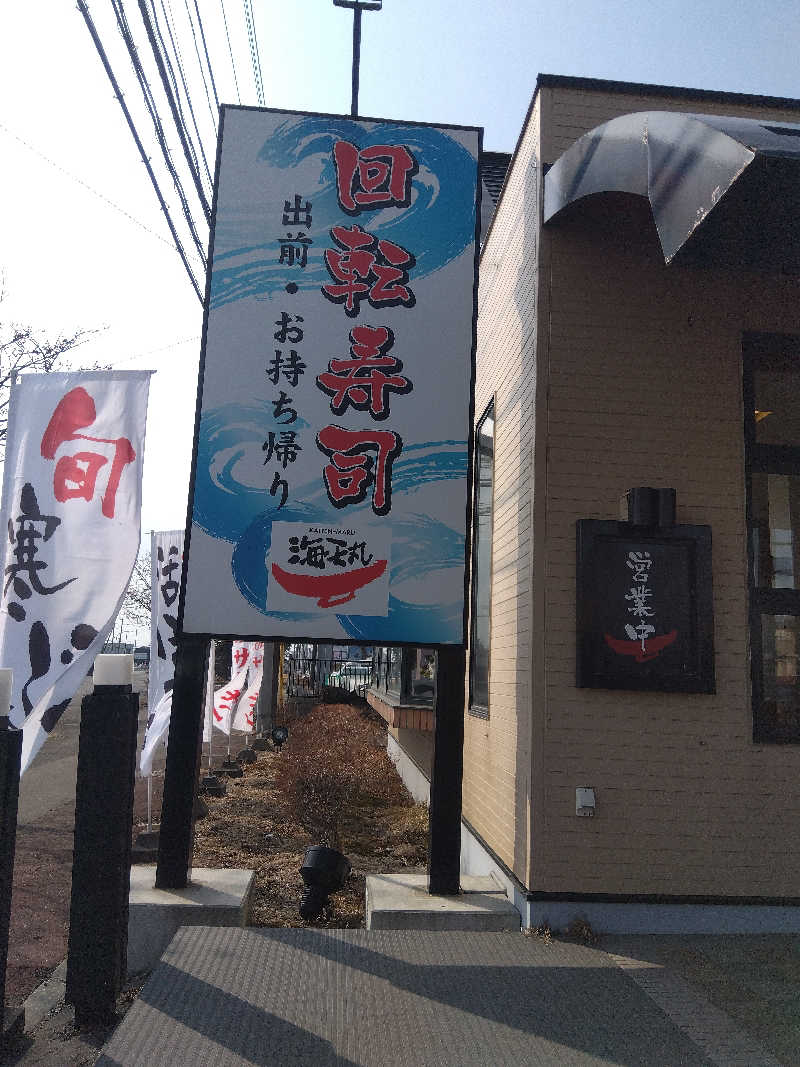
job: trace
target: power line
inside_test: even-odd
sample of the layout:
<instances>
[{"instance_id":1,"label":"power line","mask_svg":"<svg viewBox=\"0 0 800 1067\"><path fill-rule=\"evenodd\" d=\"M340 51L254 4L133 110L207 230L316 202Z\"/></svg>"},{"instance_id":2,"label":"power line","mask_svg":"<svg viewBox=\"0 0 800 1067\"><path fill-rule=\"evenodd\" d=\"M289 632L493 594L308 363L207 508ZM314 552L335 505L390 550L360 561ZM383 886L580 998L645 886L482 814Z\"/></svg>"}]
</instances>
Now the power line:
<instances>
[{"instance_id":1,"label":"power line","mask_svg":"<svg viewBox=\"0 0 800 1067\"><path fill-rule=\"evenodd\" d=\"M139 7L146 32L173 118L178 136L184 151L184 155L191 174L200 203L208 223L210 223L211 209L204 192L196 158L189 143L183 118L179 113L180 104L172 90L162 54L159 48L145 0L139 0Z\"/></svg>"},{"instance_id":2,"label":"power line","mask_svg":"<svg viewBox=\"0 0 800 1067\"><path fill-rule=\"evenodd\" d=\"M194 5L210 80L216 107L212 107L205 71L200 55L196 34L188 0L184 0L200 69L203 80L205 92L215 130L219 108L219 101L202 23L197 0L194 0Z\"/></svg>"},{"instance_id":3,"label":"power line","mask_svg":"<svg viewBox=\"0 0 800 1067\"><path fill-rule=\"evenodd\" d=\"M180 49L177 38L177 33L174 29L174 18L169 0L167 0L167 7L164 6L164 0L161 0L161 5L165 18L167 29L180 76L184 96L188 106L195 132L200 155L202 159L209 185L213 187L213 182L201 135L199 129L187 83ZM155 14L155 0L151 0L154 14ZM216 132L216 121L214 124Z\"/></svg>"},{"instance_id":4,"label":"power line","mask_svg":"<svg viewBox=\"0 0 800 1067\"><path fill-rule=\"evenodd\" d=\"M62 174L81 186L121 214L136 225L169 247L174 247L170 241L132 215L119 205L84 181L47 156L0 122L0 128L6 133Z\"/></svg>"},{"instance_id":5,"label":"power line","mask_svg":"<svg viewBox=\"0 0 800 1067\"><path fill-rule=\"evenodd\" d=\"M158 47L169 75L170 85L180 112L180 120L185 130L186 125L180 100L180 91L172 60L168 54L156 7L155 0L150 0L151 15L153 26L158 38ZM161 8L162 14L169 28L169 21L162 1ZM195 164L197 161L197 153L192 143L192 154Z\"/></svg>"},{"instance_id":6,"label":"power line","mask_svg":"<svg viewBox=\"0 0 800 1067\"><path fill-rule=\"evenodd\" d=\"M172 159L156 104L146 75L141 63L126 17L121 0L111 0L111 4L116 16L118 28L123 39L143 95L146 108L151 118L156 138L159 144L165 164L173 180L174 187L179 199L184 217L204 267L206 264L204 248L200 240L182 183Z\"/></svg>"},{"instance_id":7,"label":"power line","mask_svg":"<svg viewBox=\"0 0 800 1067\"><path fill-rule=\"evenodd\" d=\"M198 27L200 32L212 87L216 107L215 120L219 110L219 98L213 74L213 70L209 55L204 31L203 24L198 5L198 0L193 0L197 19Z\"/></svg>"},{"instance_id":8,"label":"power line","mask_svg":"<svg viewBox=\"0 0 800 1067\"><path fill-rule=\"evenodd\" d=\"M190 342L195 342L200 340L199 335L192 335L159 347L130 355L113 361L113 367L115 368L121 364L137 359L179 347Z\"/></svg>"},{"instance_id":9,"label":"power line","mask_svg":"<svg viewBox=\"0 0 800 1067\"><path fill-rule=\"evenodd\" d=\"M241 103L237 74L231 44L226 13L224 0L220 0L224 23L228 49L230 56L233 74L237 97L237 103Z\"/></svg>"},{"instance_id":10,"label":"power line","mask_svg":"<svg viewBox=\"0 0 800 1067\"><path fill-rule=\"evenodd\" d=\"M176 230L157 180L133 121L116 78L111 67L88 9L85 0L77 0L77 6L85 21L94 44L124 115L150 179L173 238L177 250L183 262L191 283L201 303L203 299L200 288L188 260L184 249Z\"/></svg>"},{"instance_id":11,"label":"power line","mask_svg":"<svg viewBox=\"0 0 800 1067\"><path fill-rule=\"evenodd\" d=\"M265 101L263 89L263 84L259 53L252 6L252 0L243 0L244 9L248 35L254 79L259 105L264 106Z\"/></svg>"}]
</instances>

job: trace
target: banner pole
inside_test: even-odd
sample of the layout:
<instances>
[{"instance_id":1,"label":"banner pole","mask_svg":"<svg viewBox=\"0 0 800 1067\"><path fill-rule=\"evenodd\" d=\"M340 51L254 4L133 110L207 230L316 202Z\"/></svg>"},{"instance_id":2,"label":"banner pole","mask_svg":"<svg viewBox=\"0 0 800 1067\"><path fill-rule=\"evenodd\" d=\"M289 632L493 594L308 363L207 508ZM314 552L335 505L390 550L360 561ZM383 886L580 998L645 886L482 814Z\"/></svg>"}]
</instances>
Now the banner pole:
<instances>
[{"instance_id":1,"label":"banner pole","mask_svg":"<svg viewBox=\"0 0 800 1067\"><path fill-rule=\"evenodd\" d=\"M199 771L202 739L202 717L199 710L204 706L204 689L207 670L206 657L209 643L201 637L182 635L178 637L175 675L161 815L156 880L156 887L179 889L187 887L190 872L193 846L194 810Z\"/></svg>"},{"instance_id":2,"label":"banner pole","mask_svg":"<svg viewBox=\"0 0 800 1067\"><path fill-rule=\"evenodd\" d=\"M215 678L216 652L215 642L213 638L209 642L207 661L207 670L204 697L204 716L203 735L204 741L207 732L208 740L208 750L207 773L208 777L212 777L212 753L214 729L213 721L214 717L213 709Z\"/></svg>"},{"instance_id":3,"label":"banner pole","mask_svg":"<svg viewBox=\"0 0 800 1067\"><path fill-rule=\"evenodd\" d=\"M152 833L152 772L148 775L147 782L147 833Z\"/></svg>"},{"instance_id":4,"label":"banner pole","mask_svg":"<svg viewBox=\"0 0 800 1067\"><path fill-rule=\"evenodd\" d=\"M7 714L1 714L0 719L0 1044L6 1035L21 1031L24 1021L24 1011L14 1010L5 1002L5 988L17 823L22 740L22 731L11 728Z\"/></svg>"}]
</instances>

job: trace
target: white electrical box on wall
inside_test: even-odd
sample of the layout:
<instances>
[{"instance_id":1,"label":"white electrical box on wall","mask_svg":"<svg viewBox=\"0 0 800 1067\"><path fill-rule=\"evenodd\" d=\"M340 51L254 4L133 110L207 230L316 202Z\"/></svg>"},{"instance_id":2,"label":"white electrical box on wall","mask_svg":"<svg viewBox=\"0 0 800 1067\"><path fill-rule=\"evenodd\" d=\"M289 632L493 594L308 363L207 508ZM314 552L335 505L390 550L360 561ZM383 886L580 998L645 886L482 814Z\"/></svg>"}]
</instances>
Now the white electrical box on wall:
<instances>
[{"instance_id":1,"label":"white electrical box on wall","mask_svg":"<svg viewBox=\"0 0 800 1067\"><path fill-rule=\"evenodd\" d=\"M587 787L578 787L576 790L576 815L592 817L595 815L595 796L593 788Z\"/></svg>"}]
</instances>

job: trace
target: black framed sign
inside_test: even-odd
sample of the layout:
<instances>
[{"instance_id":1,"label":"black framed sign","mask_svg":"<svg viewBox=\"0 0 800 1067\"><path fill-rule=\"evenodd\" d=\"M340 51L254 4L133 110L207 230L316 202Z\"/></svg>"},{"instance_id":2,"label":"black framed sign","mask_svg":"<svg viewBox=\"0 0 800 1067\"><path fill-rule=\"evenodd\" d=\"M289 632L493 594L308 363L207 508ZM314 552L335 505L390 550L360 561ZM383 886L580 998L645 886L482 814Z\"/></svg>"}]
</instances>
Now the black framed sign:
<instances>
[{"instance_id":1,"label":"black framed sign","mask_svg":"<svg viewBox=\"0 0 800 1067\"><path fill-rule=\"evenodd\" d=\"M218 158L180 619L183 634L275 639L465 647L474 369L480 212L481 129L227 106L221 110Z\"/></svg>"},{"instance_id":2,"label":"black framed sign","mask_svg":"<svg viewBox=\"0 0 800 1067\"><path fill-rule=\"evenodd\" d=\"M711 527L703 526L642 527L623 522L583 519L577 521L577 687L705 693L715 693L711 551Z\"/></svg>"}]
</instances>

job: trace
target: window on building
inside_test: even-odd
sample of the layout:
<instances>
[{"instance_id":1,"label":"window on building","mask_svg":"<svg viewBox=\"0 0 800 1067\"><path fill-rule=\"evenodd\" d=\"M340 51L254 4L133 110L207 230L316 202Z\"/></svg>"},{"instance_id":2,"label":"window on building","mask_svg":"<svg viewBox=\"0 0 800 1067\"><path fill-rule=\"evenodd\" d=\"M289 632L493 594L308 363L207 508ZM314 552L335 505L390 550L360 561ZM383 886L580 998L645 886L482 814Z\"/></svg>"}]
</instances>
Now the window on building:
<instances>
[{"instance_id":1,"label":"window on building","mask_svg":"<svg viewBox=\"0 0 800 1067\"><path fill-rule=\"evenodd\" d=\"M417 648L408 650L409 670L408 686L410 698L432 704L435 691L436 657L435 650L428 648Z\"/></svg>"},{"instance_id":2,"label":"window on building","mask_svg":"<svg viewBox=\"0 0 800 1067\"><path fill-rule=\"evenodd\" d=\"M748 498L750 618L754 740L800 743L800 526L800 337L747 333L744 342L744 382L745 428Z\"/></svg>"},{"instance_id":3,"label":"window on building","mask_svg":"<svg viewBox=\"0 0 800 1067\"><path fill-rule=\"evenodd\" d=\"M478 424L476 434L476 456L473 531L470 651L470 696L469 709L472 714L488 717L489 707L490 592L491 588L494 461L494 432L495 428L494 405L492 401Z\"/></svg>"},{"instance_id":4,"label":"window on building","mask_svg":"<svg viewBox=\"0 0 800 1067\"><path fill-rule=\"evenodd\" d=\"M372 668L370 682L371 687L377 689L383 689L383 654L385 650L379 646L373 647Z\"/></svg>"},{"instance_id":5,"label":"window on building","mask_svg":"<svg viewBox=\"0 0 800 1067\"><path fill-rule=\"evenodd\" d=\"M387 691L400 697L402 689L402 656L403 650L400 648L386 648L387 664L386 671Z\"/></svg>"},{"instance_id":6,"label":"window on building","mask_svg":"<svg viewBox=\"0 0 800 1067\"><path fill-rule=\"evenodd\" d=\"M371 688L379 691L381 695L401 704L417 704L429 706L433 704L435 690L436 664L435 650L427 648L398 648L376 647L373 650Z\"/></svg>"}]
</instances>

